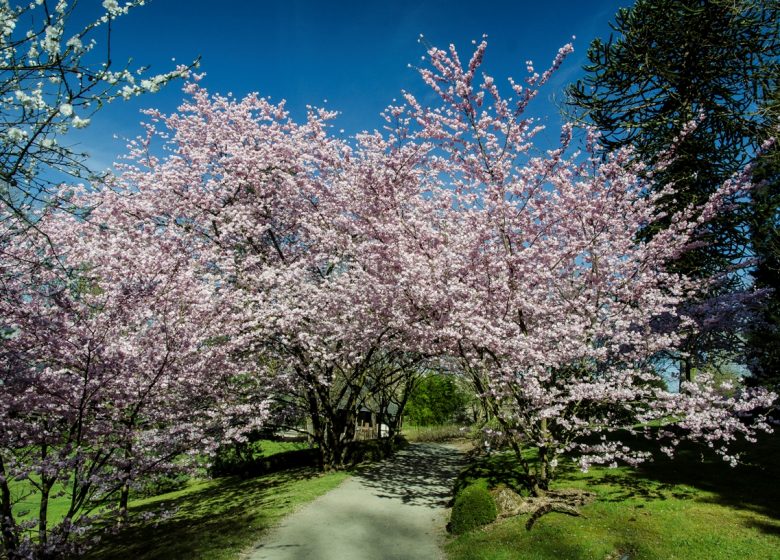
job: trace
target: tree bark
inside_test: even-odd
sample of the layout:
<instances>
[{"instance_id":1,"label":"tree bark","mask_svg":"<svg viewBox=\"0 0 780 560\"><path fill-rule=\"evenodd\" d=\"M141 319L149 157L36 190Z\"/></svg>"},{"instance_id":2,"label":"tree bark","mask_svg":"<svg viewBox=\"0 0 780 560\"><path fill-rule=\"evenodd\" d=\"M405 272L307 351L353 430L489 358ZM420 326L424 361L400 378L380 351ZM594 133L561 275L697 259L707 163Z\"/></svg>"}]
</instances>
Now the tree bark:
<instances>
[{"instance_id":1,"label":"tree bark","mask_svg":"<svg viewBox=\"0 0 780 560\"><path fill-rule=\"evenodd\" d=\"M0 531L2 535L3 549L9 560L16 560L20 558L18 554L18 538L15 529L16 525L13 515L11 500L11 494L2 457L0 457Z\"/></svg>"}]
</instances>

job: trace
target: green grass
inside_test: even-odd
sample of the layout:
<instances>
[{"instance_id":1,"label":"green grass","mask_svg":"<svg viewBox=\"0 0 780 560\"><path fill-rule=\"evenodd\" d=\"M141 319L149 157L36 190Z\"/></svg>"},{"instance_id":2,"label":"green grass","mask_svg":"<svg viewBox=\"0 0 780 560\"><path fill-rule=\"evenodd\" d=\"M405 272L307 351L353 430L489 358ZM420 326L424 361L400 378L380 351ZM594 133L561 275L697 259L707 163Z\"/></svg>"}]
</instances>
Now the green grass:
<instances>
[{"instance_id":1,"label":"green grass","mask_svg":"<svg viewBox=\"0 0 780 560\"><path fill-rule=\"evenodd\" d=\"M14 499L14 511L20 521L37 517L40 504L40 496L27 482L19 481L11 481L11 491L14 496L18 496L22 499ZM250 445L254 456L258 458L273 455L284 452L309 448L308 444L304 442L292 442L265 440L261 440ZM59 522L64 516L68 509L70 497L61 495L62 485L56 484L51 492L48 505L50 525Z\"/></svg>"},{"instance_id":2,"label":"green grass","mask_svg":"<svg viewBox=\"0 0 780 560\"><path fill-rule=\"evenodd\" d=\"M261 440L256 443L255 447L259 447L259 455L265 457L284 452L311 448L310 445L304 441L285 441Z\"/></svg>"},{"instance_id":3,"label":"green grass","mask_svg":"<svg viewBox=\"0 0 780 560\"><path fill-rule=\"evenodd\" d=\"M9 484L13 499L15 504L13 508L17 521L23 521L35 518L36 520L39 515L40 501L40 494L35 491L29 482L23 482L11 480ZM61 494L63 488L61 484L55 484L50 493L50 497L48 503L48 518L58 523L66 514L69 508L70 502L70 497Z\"/></svg>"},{"instance_id":4,"label":"green grass","mask_svg":"<svg viewBox=\"0 0 780 560\"><path fill-rule=\"evenodd\" d=\"M541 518L530 531L525 530L526 515L508 519L450 540L446 547L450 560L675 560L725 560L740 559L761 560L780 559L780 437L764 438L760 446L750 451L745 464L733 469L717 458L703 458L702 450L692 447L685 449L676 462L665 459L650 463L638 470L593 468L589 473L582 473L574 468L565 468L554 488L586 488L598 494L596 501L582 508L583 518L551 513ZM500 454L474 465L458 484L464 484L468 479L485 478L493 484L504 481L512 485L517 478L512 457Z\"/></svg>"},{"instance_id":5,"label":"green grass","mask_svg":"<svg viewBox=\"0 0 780 560\"><path fill-rule=\"evenodd\" d=\"M136 515L136 521L118 535L107 537L102 545L90 552L85 558L93 560L151 560L155 559L220 560L235 560L262 536L263 532L295 509L332 489L347 477L347 472L320 474L311 469L299 469L269 474L246 480L229 477L205 481L195 481L182 490L133 502L130 515ZM173 509L177 511L172 517L144 522L138 520L138 514Z\"/></svg>"},{"instance_id":6,"label":"green grass","mask_svg":"<svg viewBox=\"0 0 780 560\"><path fill-rule=\"evenodd\" d=\"M290 470L243 480L231 476L210 480L191 480L181 489L148 498L132 500L130 506L131 524L118 535L104 535L102 545L90 553L88 558L126 560L176 559L180 558L217 560L238 558L243 550L259 539L263 531L299 506L308 502L338 485L348 475L342 472L322 475L309 468ZM37 517L41 496L31 491L30 483L12 482L12 492L23 498L14 507L18 522ZM288 451L309 448L305 442L283 442L264 440L252 446L253 456L265 457ZM55 496L61 487L56 485L49 501L49 526L59 522L67 511L70 502L68 496ZM176 514L168 519L157 516L143 523L138 514L159 512L176 508Z\"/></svg>"}]
</instances>

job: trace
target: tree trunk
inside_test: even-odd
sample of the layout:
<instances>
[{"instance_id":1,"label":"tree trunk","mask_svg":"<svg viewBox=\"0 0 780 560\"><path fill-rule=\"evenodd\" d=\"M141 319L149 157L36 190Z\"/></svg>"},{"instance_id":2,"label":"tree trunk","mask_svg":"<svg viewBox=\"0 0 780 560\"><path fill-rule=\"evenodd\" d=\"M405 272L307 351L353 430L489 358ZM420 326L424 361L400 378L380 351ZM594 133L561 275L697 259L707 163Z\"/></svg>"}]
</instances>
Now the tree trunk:
<instances>
[{"instance_id":1,"label":"tree trunk","mask_svg":"<svg viewBox=\"0 0 780 560\"><path fill-rule=\"evenodd\" d=\"M16 560L21 558L18 553L18 540L15 528L16 526L13 515L11 500L11 494L2 458L0 456L0 532L2 532L3 549L9 560Z\"/></svg>"},{"instance_id":2,"label":"tree trunk","mask_svg":"<svg viewBox=\"0 0 780 560\"><path fill-rule=\"evenodd\" d=\"M125 522L128 518L128 510L129 498L130 484L129 480L125 480L120 491L119 510L119 516L121 522Z\"/></svg>"},{"instance_id":3,"label":"tree trunk","mask_svg":"<svg viewBox=\"0 0 780 560\"><path fill-rule=\"evenodd\" d=\"M354 440L354 414L323 421L319 418L312 419L314 428L314 439L319 449L320 469L327 472L342 470L346 467L348 444ZM351 428L348 421L351 416L352 420Z\"/></svg>"},{"instance_id":4,"label":"tree trunk","mask_svg":"<svg viewBox=\"0 0 780 560\"><path fill-rule=\"evenodd\" d=\"M692 363L690 357L685 357L681 359L680 366L679 383L678 388L678 392L682 393L682 386L684 382L692 382Z\"/></svg>"},{"instance_id":5,"label":"tree trunk","mask_svg":"<svg viewBox=\"0 0 780 560\"><path fill-rule=\"evenodd\" d=\"M547 447L541 446L538 450L538 466L534 492L536 496L541 495L549 489L549 460Z\"/></svg>"},{"instance_id":6,"label":"tree trunk","mask_svg":"<svg viewBox=\"0 0 780 560\"><path fill-rule=\"evenodd\" d=\"M124 469L125 478L120 491L119 508L119 512L120 522L125 522L128 518L128 510L129 500L130 484L132 469L132 464L131 460L132 454L132 444L128 444L125 448L125 457L126 465Z\"/></svg>"},{"instance_id":7,"label":"tree trunk","mask_svg":"<svg viewBox=\"0 0 780 560\"><path fill-rule=\"evenodd\" d=\"M48 537L47 518L48 520L48 502L53 480L45 476L41 476L41 496L39 509L38 530L38 545L41 551L45 550L47 545ZM45 553L41 555L44 559L49 556Z\"/></svg>"},{"instance_id":8,"label":"tree trunk","mask_svg":"<svg viewBox=\"0 0 780 560\"><path fill-rule=\"evenodd\" d=\"M53 478L47 476L44 474L41 475L40 489L41 495L40 500L38 520L38 543L39 550L43 551L47 548L48 534L48 529L47 525L48 515L48 503L50 491L53 484ZM41 460L45 464L48 452L48 446L44 443L41 447ZM42 557L46 557L45 553Z\"/></svg>"}]
</instances>

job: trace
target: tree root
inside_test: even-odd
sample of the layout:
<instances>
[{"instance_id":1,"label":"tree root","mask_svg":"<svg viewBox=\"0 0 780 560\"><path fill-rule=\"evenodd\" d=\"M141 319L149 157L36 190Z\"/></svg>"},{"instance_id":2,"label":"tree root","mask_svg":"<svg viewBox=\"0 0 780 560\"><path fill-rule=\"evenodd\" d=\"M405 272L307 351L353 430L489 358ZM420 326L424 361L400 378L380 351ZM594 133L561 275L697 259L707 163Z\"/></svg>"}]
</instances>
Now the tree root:
<instances>
[{"instance_id":1,"label":"tree root","mask_svg":"<svg viewBox=\"0 0 780 560\"><path fill-rule=\"evenodd\" d=\"M525 527L529 531L540 517L552 512L556 512L574 516L582 516L579 508L591 502L595 497L594 493L575 489L563 489L546 492L543 496L531 497L523 497L507 487L500 487L490 492L496 502L499 518L504 518L531 513Z\"/></svg>"}]
</instances>

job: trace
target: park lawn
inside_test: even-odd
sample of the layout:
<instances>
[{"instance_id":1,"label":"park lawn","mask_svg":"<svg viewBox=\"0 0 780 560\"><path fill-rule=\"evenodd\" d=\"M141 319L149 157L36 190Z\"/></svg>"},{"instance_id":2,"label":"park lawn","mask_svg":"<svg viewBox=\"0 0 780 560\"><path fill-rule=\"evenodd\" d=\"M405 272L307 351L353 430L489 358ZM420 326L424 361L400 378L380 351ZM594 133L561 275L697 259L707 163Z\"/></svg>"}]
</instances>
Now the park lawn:
<instances>
[{"instance_id":1,"label":"park lawn","mask_svg":"<svg viewBox=\"0 0 780 560\"><path fill-rule=\"evenodd\" d=\"M450 560L729 560L736 558L755 560L778 560L780 554L780 438L764 437L760 446L748 452L745 464L732 469L720 459L706 456L701 449L690 447L682 451L676 462L661 458L636 470L626 468L612 469L592 468L587 474L570 467L564 470L553 488L582 488L597 493L596 501L582 508L582 518L552 512L538 520L530 532L524 528L528 515L498 521L490 526L451 539L445 547ZM511 482L514 459L508 455L499 455L475 465L468 476L488 478L491 483Z\"/></svg>"},{"instance_id":2,"label":"park lawn","mask_svg":"<svg viewBox=\"0 0 780 560\"><path fill-rule=\"evenodd\" d=\"M22 482L11 480L9 484L14 503L13 509L17 521L25 521L30 519L39 517L40 499L40 494L37 493L29 482ZM63 486L60 484L55 484L50 492L50 497L48 503L48 519L58 522L65 517L70 505L70 498L62 494Z\"/></svg>"},{"instance_id":3,"label":"park lawn","mask_svg":"<svg viewBox=\"0 0 780 560\"><path fill-rule=\"evenodd\" d=\"M19 496L23 499L15 500L14 513L18 516L18 520L26 520L32 518L37 518L40 504L40 495L33 491L32 487L28 483L11 480L11 493ZM266 440L261 440L253 444L253 454L256 458L265 457L284 452L308 448L308 444L304 442L293 442ZM50 524L59 522L64 516L68 509L70 501L68 496L59 495L63 487L59 484L55 484L48 503Z\"/></svg>"},{"instance_id":4,"label":"park lawn","mask_svg":"<svg viewBox=\"0 0 780 560\"><path fill-rule=\"evenodd\" d=\"M320 474L312 468L303 468L263 475L249 479L227 477L204 481L194 481L184 489L134 502L131 506L132 524L118 535L105 537L103 543L86 555L89 560L150 560L154 559L223 560L235 560L251 547L265 531L298 507L333 489L349 475L343 472ZM143 513L155 513L167 510L174 510L173 516L141 521Z\"/></svg>"},{"instance_id":5,"label":"park lawn","mask_svg":"<svg viewBox=\"0 0 780 560\"><path fill-rule=\"evenodd\" d=\"M302 468L264 475L248 479L225 477L208 480L192 479L181 489L147 498L133 500L130 504L131 522L128 528L117 535L104 534L101 545L86 556L92 559L134 559L143 560L180 558L217 560L238 558L242 551L257 541L262 532L297 507L310 501L338 485L347 476L344 472L321 475L311 468ZM20 521L37 517L40 500L40 495L31 492L28 483L14 482L11 492L28 495L14 507ZM263 440L254 446L255 456L266 456L309 447L306 443ZM60 486L55 486L49 501L49 526L63 519L70 501L67 496L55 496ZM175 510L173 516L167 518L157 514L166 510ZM156 514L149 521L142 521L144 514Z\"/></svg>"}]
</instances>

